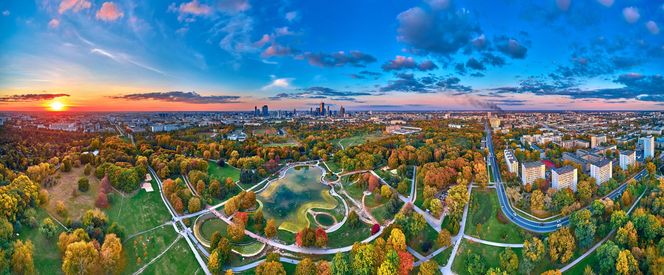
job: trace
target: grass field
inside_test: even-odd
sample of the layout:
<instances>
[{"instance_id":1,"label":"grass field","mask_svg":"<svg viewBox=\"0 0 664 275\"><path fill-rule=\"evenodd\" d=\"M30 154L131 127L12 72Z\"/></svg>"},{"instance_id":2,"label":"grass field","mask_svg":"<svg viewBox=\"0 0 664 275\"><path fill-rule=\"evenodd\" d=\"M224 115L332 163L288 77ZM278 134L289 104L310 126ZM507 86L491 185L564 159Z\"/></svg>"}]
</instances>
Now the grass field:
<instances>
[{"instance_id":1,"label":"grass field","mask_svg":"<svg viewBox=\"0 0 664 275\"><path fill-rule=\"evenodd\" d=\"M503 224L497 218L497 212L499 209L498 199L496 193L492 191L475 189L472 194L470 204L469 214L465 230L466 234L485 240L498 242L511 243L522 243L524 240L521 229L511 223Z\"/></svg>"},{"instance_id":2,"label":"grass field","mask_svg":"<svg viewBox=\"0 0 664 275\"><path fill-rule=\"evenodd\" d=\"M586 266L590 266L593 270L594 272L599 273L599 264L600 260L597 256L597 255L596 251L592 253L587 257L565 272L564 274L583 274L584 270Z\"/></svg>"},{"instance_id":3,"label":"grass field","mask_svg":"<svg viewBox=\"0 0 664 275\"><path fill-rule=\"evenodd\" d=\"M437 231L436 231L430 226L427 223L425 227L418 235L411 238L407 238L408 242L407 242L409 246L419 253L426 256L427 255L439 248L439 247L435 242L438 235Z\"/></svg>"},{"instance_id":4,"label":"grass field","mask_svg":"<svg viewBox=\"0 0 664 275\"><path fill-rule=\"evenodd\" d=\"M347 222L337 230L328 234L328 247L334 248L337 247L344 247L363 240L371 236L370 227L369 225L362 224L361 228L352 228Z\"/></svg>"},{"instance_id":5,"label":"grass field","mask_svg":"<svg viewBox=\"0 0 664 275\"><path fill-rule=\"evenodd\" d=\"M461 244L458 252L452 265L452 271L458 274L469 274L467 270L466 259L473 253L479 254L481 260L485 265L486 269L493 267L499 267L499 256L505 248L485 245L470 242L464 239ZM521 253L521 249L512 249L519 257L519 262L522 262ZM536 275L540 273L532 273Z\"/></svg>"},{"instance_id":6,"label":"grass field","mask_svg":"<svg viewBox=\"0 0 664 275\"><path fill-rule=\"evenodd\" d=\"M149 266L144 270L143 274L204 274L185 239L181 239L163 255L163 256Z\"/></svg>"},{"instance_id":7,"label":"grass field","mask_svg":"<svg viewBox=\"0 0 664 275\"><path fill-rule=\"evenodd\" d=\"M433 260L437 262L439 266L444 266L447 264L452 252L453 248L453 246L450 246L434 257Z\"/></svg>"},{"instance_id":8,"label":"grass field","mask_svg":"<svg viewBox=\"0 0 664 275\"><path fill-rule=\"evenodd\" d=\"M208 172L209 176L215 178L221 182L225 181L226 178L231 177L234 181L238 181L240 176L240 170L231 166L227 165L221 167L215 162L210 161L208 164Z\"/></svg>"},{"instance_id":9,"label":"grass field","mask_svg":"<svg viewBox=\"0 0 664 275\"><path fill-rule=\"evenodd\" d=\"M350 137L344 138L337 140L333 140L333 145L335 143L341 145L344 149L347 148L354 146L361 145L367 142L379 139L383 136L380 132L374 132L372 133L363 133Z\"/></svg>"},{"instance_id":10,"label":"grass field","mask_svg":"<svg viewBox=\"0 0 664 275\"><path fill-rule=\"evenodd\" d=\"M86 176L84 174L84 168L82 167L74 168L69 172L58 172L57 179L58 184L52 187L46 189L49 193L49 203L46 210L61 221L67 219L56 214L56 204L59 200L64 202L68 213L72 220L78 220L88 209L93 209L99 187L99 180L92 175ZM88 178L90 185L90 189L85 192L78 191L78 180L80 177L84 177ZM76 190L76 195L74 195L74 190Z\"/></svg>"},{"instance_id":11,"label":"grass field","mask_svg":"<svg viewBox=\"0 0 664 275\"><path fill-rule=\"evenodd\" d=\"M33 262L38 273L43 274L62 274L61 269L62 262L61 259L62 257L57 246L58 235L65 230L58 225L57 230L58 230L52 239L47 239L39 230L39 226L33 229L26 226L22 227L22 229L19 238L24 241L29 240L33 243ZM39 225L44 218L48 217L48 215L44 209L37 208L37 218Z\"/></svg>"},{"instance_id":12,"label":"grass field","mask_svg":"<svg viewBox=\"0 0 664 275\"><path fill-rule=\"evenodd\" d=\"M218 231L223 235L225 236L227 232L228 224L222 220L217 218L212 218L206 220L201 223L200 230L201 236L204 240L209 242L211 239L214 232Z\"/></svg>"},{"instance_id":13,"label":"grass field","mask_svg":"<svg viewBox=\"0 0 664 275\"><path fill-rule=\"evenodd\" d=\"M114 195L114 200L111 205L106 211L110 221L115 222L125 227L127 236L133 234L155 227L171 220L167 207L162 200L158 191L154 191L149 193L143 190L139 190L135 195L123 197L116 193ZM157 188L156 182L153 182L153 187Z\"/></svg>"},{"instance_id":14,"label":"grass field","mask_svg":"<svg viewBox=\"0 0 664 275\"><path fill-rule=\"evenodd\" d=\"M135 237L124 242L123 247L126 257L126 265L125 272L132 273L138 270L163 251L177 238L177 234L172 227L163 227ZM172 255L169 257L167 252L159 261L152 264L155 265L159 265L159 263L166 264L184 256L185 255L179 256ZM192 259L187 265L195 264L195 260Z\"/></svg>"}]
</instances>

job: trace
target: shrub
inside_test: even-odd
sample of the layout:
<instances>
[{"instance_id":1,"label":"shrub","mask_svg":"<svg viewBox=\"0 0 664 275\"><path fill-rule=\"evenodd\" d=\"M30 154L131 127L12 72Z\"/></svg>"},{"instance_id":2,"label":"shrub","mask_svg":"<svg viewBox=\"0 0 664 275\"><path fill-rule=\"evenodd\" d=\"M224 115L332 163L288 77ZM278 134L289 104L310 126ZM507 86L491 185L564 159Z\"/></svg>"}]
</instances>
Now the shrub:
<instances>
[{"instance_id":1,"label":"shrub","mask_svg":"<svg viewBox=\"0 0 664 275\"><path fill-rule=\"evenodd\" d=\"M84 177L81 177L78 181L78 190L82 192L87 192L89 189L90 188L90 184L88 178Z\"/></svg>"}]
</instances>

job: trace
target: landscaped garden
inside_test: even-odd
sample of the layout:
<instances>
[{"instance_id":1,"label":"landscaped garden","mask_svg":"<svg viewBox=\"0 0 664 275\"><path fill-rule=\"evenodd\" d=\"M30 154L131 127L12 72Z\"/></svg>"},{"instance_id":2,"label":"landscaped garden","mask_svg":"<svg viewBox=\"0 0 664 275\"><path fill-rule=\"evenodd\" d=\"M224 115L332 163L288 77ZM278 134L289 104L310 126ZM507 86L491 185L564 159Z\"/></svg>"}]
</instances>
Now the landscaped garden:
<instances>
[{"instance_id":1,"label":"landscaped garden","mask_svg":"<svg viewBox=\"0 0 664 275\"><path fill-rule=\"evenodd\" d=\"M523 243L524 239L523 235L524 231L512 223L505 217L500 218L502 215L498 201L497 195L492 189L486 190L475 189L471 196L468 219L466 223L465 234L485 240L490 241L506 243Z\"/></svg>"}]
</instances>

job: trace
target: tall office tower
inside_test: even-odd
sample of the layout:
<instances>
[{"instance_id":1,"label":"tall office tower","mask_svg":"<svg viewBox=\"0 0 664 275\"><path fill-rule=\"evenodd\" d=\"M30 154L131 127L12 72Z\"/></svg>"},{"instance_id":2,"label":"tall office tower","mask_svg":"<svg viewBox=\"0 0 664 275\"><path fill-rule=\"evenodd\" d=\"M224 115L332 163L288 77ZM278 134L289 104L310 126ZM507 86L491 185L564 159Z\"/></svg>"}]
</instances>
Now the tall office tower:
<instances>
[{"instance_id":1,"label":"tall office tower","mask_svg":"<svg viewBox=\"0 0 664 275\"><path fill-rule=\"evenodd\" d=\"M258 109L256 105L254 111L254 116L259 116L259 114L260 114Z\"/></svg>"},{"instance_id":2,"label":"tall office tower","mask_svg":"<svg viewBox=\"0 0 664 275\"><path fill-rule=\"evenodd\" d=\"M328 116L331 116L330 107L328 104L327 109L326 115Z\"/></svg>"},{"instance_id":3,"label":"tall office tower","mask_svg":"<svg viewBox=\"0 0 664 275\"><path fill-rule=\"evenodd\" d=\"M639 138L639 143L643 144L642 145L643 155L643 159L652 158L655 156L654 151L654 145L655 145L653 136L649 136L645 137Z\"/></svg>"},{"instance_id":4,"label":"tall office tower","mask_svg":"<svg viewBox=\"0 0 664 275\"><path fill-rule=\"evenodd\" d=\"M325 106L324 102L321 102L320 104L319 111L320 109L319 113L320 111L319 115L324 116L325 114Z\"/></svg>"},{"instance_id":5,"label":"tall office tower","mask_svg":"<svg viewBox=\"0 0 664 275\"><path fill-rule=\"evenodd\" d=\"M345 108L342 106L341 106L339 111L339 115L340 117L344 117L345 115Z\"/></svg>"},{"instance_id":6,"label":"tall office tower","mask_svg":"<svg viewBox=\"0 0 664 275\"><path fill-rule=\"evenodd\" d=\"M262 108L262 116L267 117L269 116L269 112L268 105L263 105Z\"/></svg>"},{"instance_id":7,"label":"tall office tower","mask_svg":"<svg viewBox=\"0 0 664 275\"><path fill-rule=\"evenodd\" d=\"M310 113L308 114L313 115L313 107L310 107Z\"/></svg>"}]
</instances>

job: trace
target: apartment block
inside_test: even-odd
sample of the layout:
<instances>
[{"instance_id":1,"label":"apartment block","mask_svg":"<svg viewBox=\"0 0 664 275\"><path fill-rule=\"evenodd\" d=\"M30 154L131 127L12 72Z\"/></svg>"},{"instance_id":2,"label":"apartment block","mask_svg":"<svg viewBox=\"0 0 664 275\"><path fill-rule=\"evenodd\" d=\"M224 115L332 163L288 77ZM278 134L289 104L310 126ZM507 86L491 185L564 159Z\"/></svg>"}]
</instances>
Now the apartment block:
<instances>
[{"instance_id":1,"label":"apartment block","mask_svg":"<svg viewBox=\"0 0 664 275\"><path fill-rule=\"evenodd\" d=\"M631 151L625 150L620 152L619 157L619 164L621 168L621 169L626 170L628 169L628 166L633 165L636 161L636 155L635 151Z\"/></svg>"},{"instance_id":2,"label":"apartment block","mask_svg":"<svg viewBox=\"0 0 664 275\"><path fill-rule=\"evenodd\" d=\"M532 184L536 180L545 178L545 165L540 161L536 161L534 162L526 162L522 164L521 168L521 172L522 184L525 185L529 183Z\"/></svg>"},{"instance_id":3,"label":"apartment block","mask_svg":"<svg viewBox=\"0 0 664 275\"><path fill-rule=\"evenodd\" d=\"M594 162L590 164L590 173L591 177L595 179L597 186L611 179L612 175L612 162L608 159L602 159L602 160Z\"/></svg>"},{"instance_id":4,"label":"apartment block","mask_svg":"<svg viewBox=\"0 0 664 275\"><path fill-rule=\"evenodd\" d=\"M563 166L563 167L551 170L552 189L553 187L557 190L569 188L576 192L577 188L578 178L577 169L572 166Z\"/></svg>"},{"instance_id":5,"label":"apartment block","mask_svg":"<svg viewBox=\"0 0 664 275\"><path fill-rule=\"evenodd\" d=\"M504 151L504 155L507 166L510 173L518 173L519 162L518 161L514 155L513 151L509 149L505 149Z\"/></svg>"}]
</instances>

